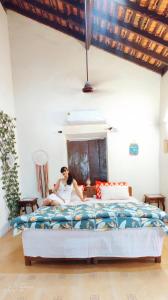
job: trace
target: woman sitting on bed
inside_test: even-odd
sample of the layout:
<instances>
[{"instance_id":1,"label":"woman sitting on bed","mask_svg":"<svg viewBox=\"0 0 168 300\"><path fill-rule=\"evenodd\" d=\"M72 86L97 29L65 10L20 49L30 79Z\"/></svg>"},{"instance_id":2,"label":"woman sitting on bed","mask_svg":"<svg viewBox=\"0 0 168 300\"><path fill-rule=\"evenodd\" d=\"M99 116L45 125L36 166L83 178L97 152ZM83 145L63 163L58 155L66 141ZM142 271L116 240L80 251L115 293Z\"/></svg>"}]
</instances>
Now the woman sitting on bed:
<instances>
[{"instance_id":1,"label":"woman sitting on bed","mask_svg":"<svg viewBox=\"0 0 168 300\"><path fill-rule=\"evenodd\" d=\"M62 179L59 179L54 188L54 189L53 193L48 196L43 202L43 205L57 205L66 204L70 203L71 198L71 194L74 187L76 193L81 200L81 201L85 201L85 200L78 187L78 185L76 181L72 176L69 171L67 167L62 167L60 171L62 173L63 177Z\"/></svg>"}]
</instances>

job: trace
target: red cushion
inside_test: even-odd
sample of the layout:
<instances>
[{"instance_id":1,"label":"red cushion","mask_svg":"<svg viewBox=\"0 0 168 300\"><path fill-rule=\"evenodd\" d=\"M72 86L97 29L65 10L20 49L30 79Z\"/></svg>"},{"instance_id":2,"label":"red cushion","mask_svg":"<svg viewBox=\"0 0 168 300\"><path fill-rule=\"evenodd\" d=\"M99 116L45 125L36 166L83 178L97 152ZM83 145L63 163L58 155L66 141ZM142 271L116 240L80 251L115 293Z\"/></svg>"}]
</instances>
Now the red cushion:
<instances>
[{"instance_id":1,"label":"red cushion","mask_svg":"<svg viewBox=\"0 0 168 300\"><path fill-rule=\"evenodd\" d=\"M96 181L96 197L97 199L101 199L101 188L99 187L104 186L108 186L119 185L124 186L122 185L126 186L124 185L128 186L128 183L126 182L108 182Z\"/></svg>"}]
</instances>

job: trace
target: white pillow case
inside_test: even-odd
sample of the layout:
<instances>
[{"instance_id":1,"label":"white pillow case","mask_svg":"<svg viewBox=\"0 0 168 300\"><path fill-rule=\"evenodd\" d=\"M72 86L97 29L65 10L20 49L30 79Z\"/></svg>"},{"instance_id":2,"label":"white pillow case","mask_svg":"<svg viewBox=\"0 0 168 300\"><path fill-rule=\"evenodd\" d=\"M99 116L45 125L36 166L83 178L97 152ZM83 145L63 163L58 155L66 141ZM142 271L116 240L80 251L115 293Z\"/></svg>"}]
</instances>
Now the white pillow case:
<instances>
[{"instance_id":1,"label":"white pillow case","mask_svg":"<svg viewBox=\"0 0 168 300\"><path fill-rule=\"evenodd\" d=\"M102 198L100 199L105 200L125 200L129 199L129 197L128 186L100 186Z\"/></svg>"}]
</instances>

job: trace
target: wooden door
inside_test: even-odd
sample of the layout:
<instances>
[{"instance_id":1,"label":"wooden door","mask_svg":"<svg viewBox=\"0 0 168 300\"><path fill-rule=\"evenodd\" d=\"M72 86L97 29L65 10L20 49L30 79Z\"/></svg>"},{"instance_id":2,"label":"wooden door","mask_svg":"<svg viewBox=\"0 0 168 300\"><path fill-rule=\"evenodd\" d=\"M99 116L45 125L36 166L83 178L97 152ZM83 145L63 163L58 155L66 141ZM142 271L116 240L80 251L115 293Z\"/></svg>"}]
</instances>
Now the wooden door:
<instances>
[{"instance_id":1,"label":"wooden door","mask_svg":"<svg viewBox=\"0 0 168 300\"><path fill-rule=\"evenodd\" d=\"M84 184L89 176L89 165L88 150L88 146L87 142L83 141L73 142L75 141L69 141L67 142L68 154L68 165L69 169L73 176L78 182L80 184Z\"/></svg>"},{"instance_id":2,"label":"wooden door","mask_svg":"<svg viewBox=\"0 0 168 300\"><path fill-rule=\"evenodd\" d=\"M67 142L68 154L68 163L69 169L72 174L79 184L85 184L88 177L89 178L90 178L92 186L94 184L96 180L107 180L107 174L106 151L106 139L99 139L99 140L77 141L69 141Z\"/></svg>"}]
</instances>

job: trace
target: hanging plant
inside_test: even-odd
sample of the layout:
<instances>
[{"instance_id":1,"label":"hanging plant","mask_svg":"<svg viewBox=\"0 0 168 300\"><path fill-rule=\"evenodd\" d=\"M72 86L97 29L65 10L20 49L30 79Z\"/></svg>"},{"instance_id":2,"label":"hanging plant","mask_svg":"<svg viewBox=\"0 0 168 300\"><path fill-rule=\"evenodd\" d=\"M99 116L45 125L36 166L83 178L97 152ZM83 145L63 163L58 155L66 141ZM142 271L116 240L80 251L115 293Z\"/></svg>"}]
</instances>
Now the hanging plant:
<instances>
[{"instance_id":1,"label":"hanging plant","mask_svg":"<svg viewBox=\"0 0 168 300\"><path fill-rule=\"evenodd\" d=\"M2 188L4 191L4 198L7 204L7 206L9 210L9 220L15 217L19 214L19 204L18 202L20 198L19 186L18 177L18 171L17 154L15 148L16 141L15 138L15 118L11 118L6 114L2 111L0 111L0 155L2 175L1 178L2 184Z\"/></svg>"}]
</instances>

